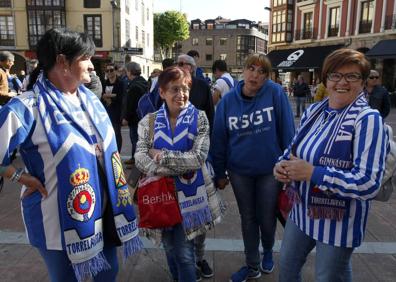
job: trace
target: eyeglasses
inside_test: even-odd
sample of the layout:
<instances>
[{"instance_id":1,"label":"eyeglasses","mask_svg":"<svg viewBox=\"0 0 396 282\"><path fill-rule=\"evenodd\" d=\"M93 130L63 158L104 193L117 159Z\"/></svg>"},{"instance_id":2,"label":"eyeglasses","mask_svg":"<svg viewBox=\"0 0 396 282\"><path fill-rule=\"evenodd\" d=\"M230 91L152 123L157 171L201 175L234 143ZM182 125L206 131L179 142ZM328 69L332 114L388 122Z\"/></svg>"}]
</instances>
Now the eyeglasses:
<instances>
[{"instance_id":1,"label":"eyeglasses","mask_svg":"<svg viewBox=\"0 0 396 282\"><path fill-rule=\"evenodd\" d=\"M116 70L114 69L106 69L105 71L106 73L113 72Z\"/></svg>"},{"instance_id":2,"label":"eyeglasses","mask_svg":"<svg viewBox=\"0 0 396 282\"><path fill-rule=\"evenodd\" d=\"M379 79L379 76L370 76L367 78L372 79Z\"/></svg>"},{"instance_id":3,"label":"eyeglasses","mask_svg":"<svg viewBox=\"0 0 396 282\"><path fill-rule=\"evenodd\" d=\"M327 79L334 82L339 82L343 77L348 82L355 82L359 81L362 77L361 74L357 73L347 73L341 74L343 73L333 72L335 73L331 73L327 74Z\"/></svg>"},{"instance_id":4,"label":"eyeglasses","mask_svg":"<svg viewBox=\"0 0 396 282\"><path fill-rule=\"evenodd\" d=\"M191 66L191 64L189 63L183 62L179 62L178 65L180 67L184 67L182 66L187 65Z\"/></svg>"},{"instance_id":5,"label":"eyeglasses","mask_svg":"<svg viewBox=\"0 0 396 282\"><path fill-rule=\"evenodd\" d=\"M173 86L169 88L168 87L168 91L169 91L173 94L177 94L181 92L184 94L188 93L190 90L190 88L185 86Z\"/></svg>"}]
</instances>

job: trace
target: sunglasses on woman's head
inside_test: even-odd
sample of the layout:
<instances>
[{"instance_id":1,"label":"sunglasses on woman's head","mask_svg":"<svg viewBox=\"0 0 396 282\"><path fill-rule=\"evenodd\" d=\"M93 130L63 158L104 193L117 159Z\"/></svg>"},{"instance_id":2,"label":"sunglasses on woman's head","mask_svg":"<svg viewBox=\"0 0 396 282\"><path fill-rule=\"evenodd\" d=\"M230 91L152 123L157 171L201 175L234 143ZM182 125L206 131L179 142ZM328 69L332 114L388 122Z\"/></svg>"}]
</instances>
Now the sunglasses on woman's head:
<instances>
[{"instance_id":1,"label":"sunglasses on woman's head","mask_svg":"<svg viewBox=\"0 0 396 282\"><path fill-rule=\"evenodd\" d=\"M106 73L110 72L114 72L116 70L114 69L106 69L105 71Z\"/></svg>"}]
</instances>

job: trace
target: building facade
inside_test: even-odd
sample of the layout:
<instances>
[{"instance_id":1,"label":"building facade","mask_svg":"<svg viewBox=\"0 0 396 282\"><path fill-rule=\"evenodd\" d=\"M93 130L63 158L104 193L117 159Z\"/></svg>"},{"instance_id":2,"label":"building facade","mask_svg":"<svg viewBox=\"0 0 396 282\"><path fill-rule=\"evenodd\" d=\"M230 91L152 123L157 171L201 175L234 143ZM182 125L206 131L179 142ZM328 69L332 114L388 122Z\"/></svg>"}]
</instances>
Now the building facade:
<instances>
[{"instance_id":1,"label":"building facade","mask_svg":"<svg viewBox=\"0 0 396 282\"><path fill-rule=\"evenodd\" d=\"M371 61L372 67L378 69L383 76L383 82L389 90L394 91L396 87L396 50L384 53L378 53L378 44L387 45L389 50L396 40L396 4L394 0L300 0L296 1L286 0L272 0L271 3L269 55L272 61L274 69L279 73L292 72L294 76L301 72L310 81L320 75L321 65L326 55L337 48L346 47L358 50L366 54ZM304 58L305 56L312 59Z\"/></svg>"},{"instance_id":2,"label":"building facade","mask_svg":"<svg viewBox=\"0 0 396 282\"><path fill-rule=\"evenodd\" d=\"M268 37L266 30L266 26L260 23L256 23L245 19L231 20L220 18L201 21L200 19L192 20L190 24L190 37L181 43L181 52L186 53L190 50L195 50L199 52L200 56L197 64L204 69L204 73L212 73L211 67L214 61L220 59L225 60L229 68L230 73L238 77L242 72L245 58L251 53L266 53Z\"/></svg>"},{"instance_id":3,"label":"building facade","mask_svg":"<svg viewBox=\"0 0 396 282\"><path fill-rule=\"evenodd\" d=\"M153 59L154 54L153 47L153 0L83 0L79 1L71 0L0 0L0 50L10 50L16 55L15 65L13 71L24 69L27 60L35 58L35 46L42 35L50 28L65 27L81 32L87 32L93 39L96 46L96 52L92 59L96 70L101 76L104 65L108 62L123 64L132 60L138 62L142 67L142 74L147 77L155 66Z\"/></svg>"}]
</instances>

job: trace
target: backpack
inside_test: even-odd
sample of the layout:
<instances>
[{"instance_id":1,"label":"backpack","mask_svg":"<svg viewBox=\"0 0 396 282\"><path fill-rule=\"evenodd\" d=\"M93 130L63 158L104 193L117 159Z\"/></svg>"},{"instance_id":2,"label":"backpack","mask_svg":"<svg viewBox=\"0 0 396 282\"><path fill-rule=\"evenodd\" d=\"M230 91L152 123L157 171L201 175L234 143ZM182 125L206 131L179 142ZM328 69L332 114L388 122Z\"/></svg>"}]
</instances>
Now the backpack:
<instances>
[{"instance_id":1,"label":"backpack","mask_svg":"<svg viewBox=\"0 0 396 282\"><path fill-rule=\"evenodd\" d=\"M224 80L230 89L228 90L231 90L235 88L236 88L236 87L238 83L239 82L235 79L233 79L233 86L230 80L226 77L221 77L218 79L220 79Z\"/></svg>"},{"instance_id":2,"label":"backpack","mask_svg":"<svg viewBox=\"0 0 396 282\"><path fill-rule=\"evenodd\" d=\"M139 119L141 119L146 115L153 112L157 111L161 106L162 105L162 101L159 94L159 89L158 82L151 92L149 91L146 93L139 99L137 109L137 113L139 117Z\"/></svg>"},{"instance_id":3,"label":"backpack","mask_svg":"<svg viewBox=\"0 0 396 282\"><path fill-rule=\"evenodd\" d=\"M384 125L388 140L389 151L387 152L385 164L385 170L379 191L374 200L381 201L385 202L389 200L396 184L396 143L393 138L393 131L391 127L385 123Z\"/></svg>"}]
</instances>

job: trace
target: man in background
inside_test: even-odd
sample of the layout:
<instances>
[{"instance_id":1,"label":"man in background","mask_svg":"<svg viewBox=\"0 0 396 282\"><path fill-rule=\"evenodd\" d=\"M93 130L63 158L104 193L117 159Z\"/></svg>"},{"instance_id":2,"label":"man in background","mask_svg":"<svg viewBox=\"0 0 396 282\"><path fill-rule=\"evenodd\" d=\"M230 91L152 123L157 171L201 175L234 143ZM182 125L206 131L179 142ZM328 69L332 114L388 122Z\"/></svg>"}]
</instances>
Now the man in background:
<instances>
[{"instance_id":1,"label":"man in background","mask_svg":"<svg viewBox=\"0 0 396 282\"><path fill-rule=\"evenodd\" d=\"M213 63L212 68L212 70L213 74L216 79L216 81L213 86L212 88L213 90L212 94L213 100L213 104L216 105L225 94L229 92L232 88L236 86L235 81L232 77L227 71L227 65L225 61L223 60L217 60Z\"/></svg>"},{"instance_id":2,"label":"man in background","mask_svg":"<svg viewBox=\"0 0 396 282\"><path fill-rule=\"evenodd\" d=\"M200 67L198 67L198 63L197 65L200 56L197 50L191 50L187 52L187 56L188 55L194 59L196 66L196 68L195 77L203 80L207 82L203 74L203 69Z\"/></svg>"},{"instance_id":3,"label":"man in background","mask_svg":"<svg viewBox=\"0 0 396 282\"><path fill-rule=\"evenodd\" d=\"M6 104L11 98L17 95L17 93L13 91L10 91L9 83L8 82L8 78L9 72L14 63L14 56L11 52L7 51L1 51L0 54L0 106L2 106Z\"/></svg>"},{"instance_id":4,"label":"man in background","mask_svg":"<svg viewBox=\"0 0 396 282\"><path fill-rule=\"evenodd\" d=\"M386 88L381 85L381 81L380 76L378 71L374 70L370 70L370 73L366 83L366 89L368 96L368 102L371 108L376 109L380 112L382 118L386 118L390 111L390 103L389 94Z\"/></svg>"},{"instance_id":5,"label":"man in background","mask_svg":"<svg viewBox=\"0 0 396 282\"><path fill-rule=\"evenodd\" d=\"M305 103L307 95L310 95L310 91L309 86L305 82L302 75L298 75L297 82L294 84L293 89L293 94L295 98L296 96L296 116L294 117L300 117L300 113L302 114L305 110Z\"/></svg>"}]
</instances>

